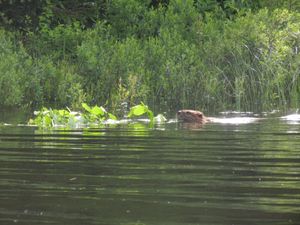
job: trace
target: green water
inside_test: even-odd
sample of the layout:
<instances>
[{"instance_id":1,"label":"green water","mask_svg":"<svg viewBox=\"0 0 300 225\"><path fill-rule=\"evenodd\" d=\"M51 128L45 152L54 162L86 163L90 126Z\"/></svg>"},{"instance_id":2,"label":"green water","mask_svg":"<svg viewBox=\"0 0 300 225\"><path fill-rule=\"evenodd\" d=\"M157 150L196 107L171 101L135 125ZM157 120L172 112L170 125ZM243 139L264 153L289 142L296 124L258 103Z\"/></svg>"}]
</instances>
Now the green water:
<instances>
[{"instance_id":1,"label":"green water","mask_svg":"<svg viewBox=\"0 0 300 225\"><path fill-rule=\"evenodd\" d=\"M0 224L40 225L44 224L79 225L99 224L109 225L267 225L300 224L300 125L287 123L278 119L266 119L254 123L240 125L210 124L200 127L173 123L150 128L145 124L109 126L100 128L71 130L56 130L48 131L30 127L0 126Z\"/></svg>"}]
</instances>

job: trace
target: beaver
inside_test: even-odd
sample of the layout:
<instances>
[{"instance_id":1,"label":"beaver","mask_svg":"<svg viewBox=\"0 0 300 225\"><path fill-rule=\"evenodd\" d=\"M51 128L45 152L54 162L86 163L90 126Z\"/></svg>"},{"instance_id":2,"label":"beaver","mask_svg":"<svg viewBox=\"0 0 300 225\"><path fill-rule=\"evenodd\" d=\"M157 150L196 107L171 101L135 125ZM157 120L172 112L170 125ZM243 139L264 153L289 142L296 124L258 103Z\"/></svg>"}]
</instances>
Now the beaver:
<instances>
[{"instance_id":1,"label":"beaver","mask_svg":"<svg viewBox=\"0 0 300 225\"><path fill-rule=\"evenodd\" d=\"M183 110L179 110L177 113L177 116L178 120L183 122L190 123L197 123L204 124L212 120L211 119L211 118L206 117L202 112L196 110L184 109Z\"/></svg>"}]
</instances>

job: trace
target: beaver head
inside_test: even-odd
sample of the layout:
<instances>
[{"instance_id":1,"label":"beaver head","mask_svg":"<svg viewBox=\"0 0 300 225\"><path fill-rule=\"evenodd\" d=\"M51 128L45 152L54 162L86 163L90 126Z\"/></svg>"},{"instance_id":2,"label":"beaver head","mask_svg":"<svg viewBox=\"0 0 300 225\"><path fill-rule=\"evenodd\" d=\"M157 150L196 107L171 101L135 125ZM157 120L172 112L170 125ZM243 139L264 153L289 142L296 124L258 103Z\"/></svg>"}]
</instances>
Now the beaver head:
<instances>
[{"instance_id":1,"label":"beaver head","mask_svg":"<svg viewBox=\"0 0 300 225\"><path fill-rule=\"evenodd\" d=\"M209 120L210 119L206 118L202 112L194 110L182 109L184 110L179 110L177 113L177 117L179 121L190 123L200 123L202 124L208 122Z\"/></svg>"}]
</instances>

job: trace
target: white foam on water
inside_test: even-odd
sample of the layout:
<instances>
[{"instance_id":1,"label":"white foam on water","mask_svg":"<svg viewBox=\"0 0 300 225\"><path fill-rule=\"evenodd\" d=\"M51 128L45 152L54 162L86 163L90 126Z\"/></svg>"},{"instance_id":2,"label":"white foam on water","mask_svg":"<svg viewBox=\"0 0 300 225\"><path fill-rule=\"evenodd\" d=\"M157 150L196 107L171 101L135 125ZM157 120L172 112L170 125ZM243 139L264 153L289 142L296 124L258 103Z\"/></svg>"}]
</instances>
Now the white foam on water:
<instances>
[{"instance_id":1,"label":"white foam on water","mask_svg":"<svg viewBox=\"0 0 300 225\"><path fill-rule=\"evenodd\" d=\"M230 118L211 118L211 121L215 123L230 124L247 124L256 122L262 118L250 117L232 117Z\"/></svg>"},{"instance_id":2,"label":"white foam on water","mask_svg":"<svg viewBox=\"0 0 300 225\"><path fill-rule=\"evenodd\" d=\"M291 121L295 121L296 122L300 121L300 114L291 114L286 116L280 117L280 118L284 120Z\"/></svg>"}]
</instances>

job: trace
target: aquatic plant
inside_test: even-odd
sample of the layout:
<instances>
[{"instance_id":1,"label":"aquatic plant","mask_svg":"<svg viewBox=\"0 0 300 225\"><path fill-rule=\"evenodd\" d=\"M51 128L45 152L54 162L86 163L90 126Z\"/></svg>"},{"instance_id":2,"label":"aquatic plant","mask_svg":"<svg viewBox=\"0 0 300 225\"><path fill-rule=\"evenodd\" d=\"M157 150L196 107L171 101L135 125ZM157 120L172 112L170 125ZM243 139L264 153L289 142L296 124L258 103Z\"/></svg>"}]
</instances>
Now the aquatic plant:
<instances>
[{"instance_id":1,"label":"aquatic plant","mask_svg":"<svg viewBox=\"0 0 300 225\"><path fill-rule=\"evenodd\" d=\"M67 127L73 127L88 126L92 124L101 124L110 120L117 120L117 117L111 113L107 112L105 108L101 106L96 105L92 107L86 103L82 103L82 111L72 111L68 108L64 109L53 109L44 107L40 110L34 112L35 117L29 120L28 124L47 128L60 126ZM166 118L160 114L154 117L153 112L143 103L131 107L129 112L127 116L129 118L134 118L144 116L148 118L151 125L155 122L165 122Z\"/></svg>"},{"instance_id":2,"label":"aquatic plant","mask_svg":"<svg viewBox=\"0 0 300 225\"><path fill-rule=\"evenodd\" d=\"M74 127L76 123L80 121L79 113L70 111L69 109L58 109L60 110L54 109L50 109L43 107L40 111L36 111L34 112L35 118L31 119L27 122L31 125L36 125L42 127L48 127L63 126Z\"/></svg>"},{"instance_id":3,"label":"aquatic plant","mask_svg":"<svg viewBox=\"0 0 300 225\"><path fill-rule=\"evenodd\" d=\"M117 119L113 114L109 113L101 106L100 107L96 105L91 107L85 103L82 103L83 112L77 111L71 111L69 108L65 109L53 109L44 107L40 110L34 112L35 118L29 120L29 124L36 125L42 127L46 127L65 126L72 127L79 126L83 124L100 123L105 120L110 119L115 120Z\"/></svg>"},{"instance_id":4,"label":"aquatic plant","mask_svg":"<svg viewBox=\"0 0 300 225\"><path fill-rule=\"evenodd\" d=\"M84 118L86 118L88 122L101 121L109 119L116 120L117 120L117 117L110 113L106 111L104 107L100 106L100 107L96 105L93 107L88 106L86 103L82 103L82 107L86 110L86 113L83 113Z\"/></svg>"},{"instance_id":5,"label":"aquatic plant","mask_svg":"<svg viewBox=\"0 0 300 225\"><path fill-rule=\"evenodd\" d=\"M127 114L128 118L138 117L144 115L148 116L148 119L149 117L151 123L152 123L154 119L154 115L152 111L149 109L147 105L145 105L142 101L141 104L131 107L128 116Z\"/></svg>"}]
</instances>

